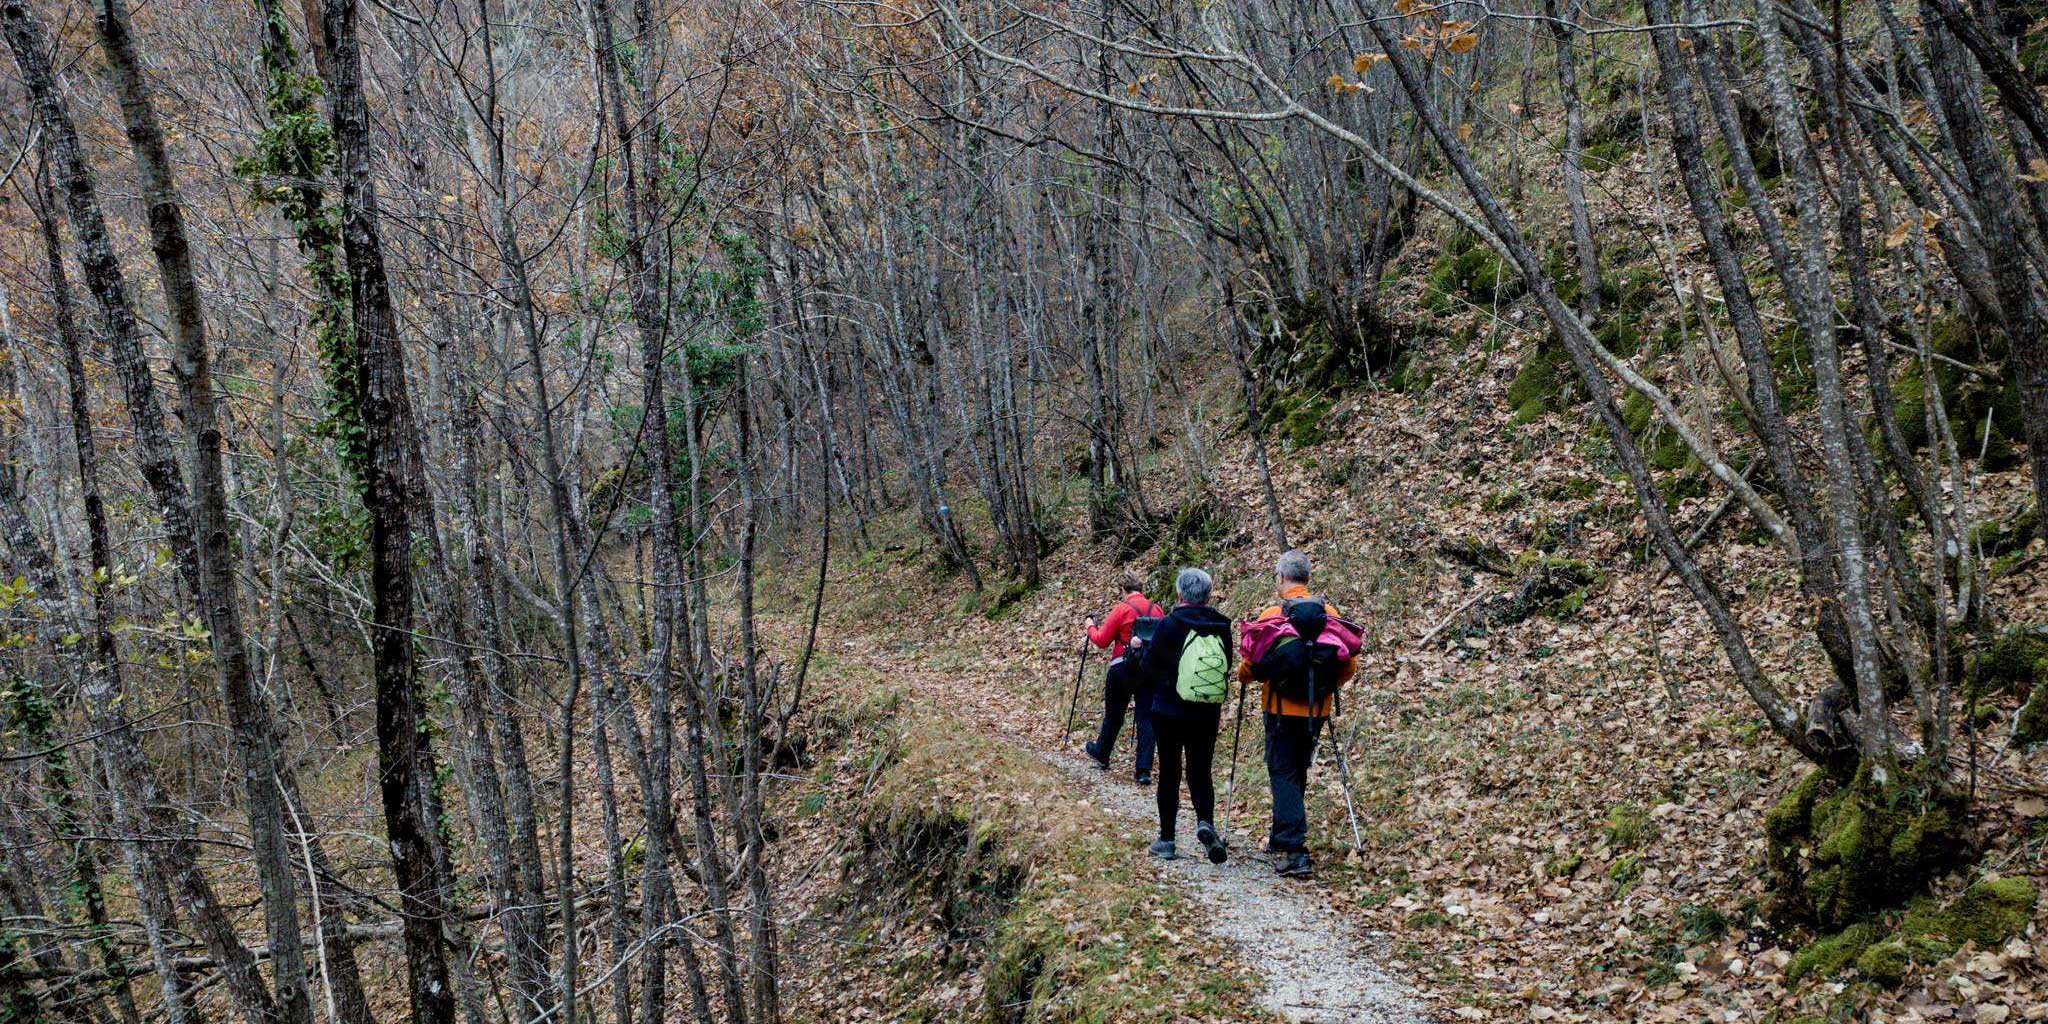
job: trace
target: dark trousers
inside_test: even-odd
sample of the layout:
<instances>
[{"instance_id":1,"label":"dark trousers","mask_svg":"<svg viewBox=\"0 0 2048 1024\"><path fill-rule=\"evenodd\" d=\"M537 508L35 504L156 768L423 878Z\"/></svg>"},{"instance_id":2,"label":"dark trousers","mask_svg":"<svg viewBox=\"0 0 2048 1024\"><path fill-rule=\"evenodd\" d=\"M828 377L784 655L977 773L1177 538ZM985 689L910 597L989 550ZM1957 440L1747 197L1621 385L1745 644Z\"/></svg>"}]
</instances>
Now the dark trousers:
<instances>
[{"instance_id":1,"label":"dark trousers","mask_svg":"<svg viewBox=\"0 0 2048 1024\"><path fill-rule=\"evenodd\" d=\"M1111 759L1115 742L1123 726L1127 704L1135 706L1135 772L1143 776L1151 771L1154 758L1155 741L1149 694L1135 690L1138 675L1133 662L1125 659L1110 666L1105 677L1103 718L1096 742L1100 757L1106 761Z\"/></svg>"},{"instance_id":2,"label":"dark trousers","mask_svg":"<svg viewBox=\"0 0 2048 1024\"><path fill-rule=\"evenodd\" d=\"M1270 781L1273 817L1269 838L1272 848L1282 852L1305 852L1307 837L1305 792L1317 734L1326 720L1320 717L1291 716L1268 713L1264 715L1266 760Z\"/></svg>"},{"instance_id":3,"label":"dark trousers","mask_svg":"<svg viewBox=\"0 0 2048 1024\"><path fill-rule=\"evenodd\" d=\"M1180 788L1184 771L1190 799L1199 822L1214 822L1213 762L1218 732L1218 719L1211 715L1155 717L1153 725L1158 748L1157 805L1160 820L1159 838L1174 840Z\"/></svg>"}]
</instances>

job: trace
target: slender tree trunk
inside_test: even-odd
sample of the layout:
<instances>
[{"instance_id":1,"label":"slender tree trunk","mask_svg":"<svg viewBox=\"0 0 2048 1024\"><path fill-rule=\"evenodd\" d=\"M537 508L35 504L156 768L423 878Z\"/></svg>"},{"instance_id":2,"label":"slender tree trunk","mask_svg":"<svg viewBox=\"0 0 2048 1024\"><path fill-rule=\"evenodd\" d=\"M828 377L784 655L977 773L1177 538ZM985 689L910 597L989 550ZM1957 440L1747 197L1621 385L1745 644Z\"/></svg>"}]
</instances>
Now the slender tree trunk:
<instances>
[{"instance_id":1,"label":"slender tree trunk","mask_svg":"<svg viewBox=\"0 0 2048 1024\"><path fill-rule=\"evenodd\" d=\"M221 689L230 716L272 954L272 975L279 1014L284 1024L312 1024L307 967L302 946L291 850L286 838L277 737L268 702L255 688L236 590L232 527L227 514L222 445L200 289L184 224L182 205L150 93L129 27L125 0L96 0L95 24L117 94L130 147L142 178L150 238L169 314L174 351L172 365L180 397L180 419L189 466L198 585L194 597L209 628Z\"/></svg>"},{"instance_id":2,"label":"slender tree trunk","mask_svg":"<svg viewBox=\"0 0 2048 1024\"><path fill-rule=\"evenodd\" d=\"M1566 127L1561 164L1566 199L1570 214L1576 261L1579 274L1580 309L1587 318L1597 316L1601 307L1598 253L1584 191L1582 159L1583 145L1583 123L1577 77L1575 32L1572 24L1568 24L1560 0L1545 0L1545 13L1551 19L1550 28L1556 51L1556 71ZM1570 21L1576 22L1576 4Z\"/></svg>"},{"instance_id":3,"label":"slender tree trunk","mask_svg":"<svg viewBox=\"0 0 2048 1024\"><path fill-rule=\"evenodd\" d=\"M383 258L368 109L364 96L356 0L322 0L322 32L329 63L328 90L341 202L343 247L350 281L356 354L354 400L360 403L366 461L362 498L370 513L371 582L380 794L401 903L411 1011L415 1024L453 1024L454 1000L444 946L445 881L436 870L433 831L423 795L434 776L433 755L422 734L414 645L413 516L422 499L423 475L399 329Z\"/></svg>"}]
</instances>

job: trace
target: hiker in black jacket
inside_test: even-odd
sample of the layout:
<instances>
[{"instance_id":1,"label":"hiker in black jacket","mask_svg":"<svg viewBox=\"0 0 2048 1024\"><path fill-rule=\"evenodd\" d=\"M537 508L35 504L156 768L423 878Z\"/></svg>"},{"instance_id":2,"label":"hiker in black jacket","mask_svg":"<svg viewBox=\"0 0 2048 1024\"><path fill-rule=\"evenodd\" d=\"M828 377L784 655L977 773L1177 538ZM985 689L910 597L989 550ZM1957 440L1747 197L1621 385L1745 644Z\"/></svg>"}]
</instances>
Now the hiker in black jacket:
<instances>
[{"instance_id":1,"label":"hiker in black jacket","mask_svg":"<svg viewBox=\"0 0 2048 1024\"><path fill-rule=\"evenodd\" d=\"M1231 620L1208 606L1214 582L1200 569L1184 568L1175 579L1178 604L1159 625L1152 641L1143 650L1141 671L1153 696L1152 713L1157 755L1159 838L1149 849L1154 857L1173 860L1180 785L1184 769L1190 798L1197 816L1197 838L1213 863L1223 863L1229 854L1214 826L1214 791L1212 765L1223 704L1228 694L1233 645Z\"/></svg>"}]
</instances>

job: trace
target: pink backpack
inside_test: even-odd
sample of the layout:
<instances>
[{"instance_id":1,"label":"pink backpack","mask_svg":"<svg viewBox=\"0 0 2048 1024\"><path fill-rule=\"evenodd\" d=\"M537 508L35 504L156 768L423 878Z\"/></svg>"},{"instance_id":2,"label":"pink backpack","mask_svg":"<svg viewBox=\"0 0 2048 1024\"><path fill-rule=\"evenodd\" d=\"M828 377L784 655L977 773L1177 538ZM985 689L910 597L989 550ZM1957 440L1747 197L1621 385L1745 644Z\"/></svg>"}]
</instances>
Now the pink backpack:
<instances>
[{"instance_id":1,"label":"pink backpack","mask_svg":"<svg viewBox=\"0 0 2048 1024\"><path fill-rule=\"evenodd\" d=\"M1259 619L1242 625L1240 649L1248 663L1257 664L1269 650L1283 638L1298 638L1299 634L1293 624L1284 615L1275 618ZM1363 638L1357 626L1347 620L1330 615L1316 643L1334 648L1340 661L1354 659L1363 646Z\"/></svg>"}]
</instances>

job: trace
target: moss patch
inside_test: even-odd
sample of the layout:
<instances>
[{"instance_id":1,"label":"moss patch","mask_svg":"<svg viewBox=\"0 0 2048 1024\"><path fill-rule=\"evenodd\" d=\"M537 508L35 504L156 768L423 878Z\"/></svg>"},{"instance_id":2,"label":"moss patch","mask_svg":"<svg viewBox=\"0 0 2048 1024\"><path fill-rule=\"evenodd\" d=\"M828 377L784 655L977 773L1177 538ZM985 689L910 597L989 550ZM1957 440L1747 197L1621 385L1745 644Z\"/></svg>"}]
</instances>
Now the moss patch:
<instances>
[{"instance_id":1,"label":"moss patch","mask_svg":"<svg viewBox=\"0 0 2048 1024\"><path fill-rule=\"evenodd\" d=\"M1348 307L1341 298L1316 290L1303 298L1286 298L1275 305L1267 330L1259 337L1255 356L1274 389L1337 390L1388 371L1410 348L1399 325L1380 316L1372 306Z\"/></svg>"},{"instance_id":2,"label":"moss patch","mask_svg":"<svg viewBox=\"0 0 2048 1024\"><path fill-rule=\"evenodd\" d=\"M1832 977L1858 958L1876 939L1875 927L1866 922L1851 926L1837 933L1815 940L1799 950L1787 968L1786 979L1788 984L1795 984L1806 977L1825 978Z\"/></svg>"},{"instance_id":3,"label":"moss patch","mask_svg":"<svg viewBox=\"0 0 2048 1024\"><path fill-rule=\"evenodd\" d=\"M1668 471L1681 471L1692 467L1695 463L1692 454L1675 431L1666 429L1650 401L1639 392L1631 390L1624 401L1622 410L1624 423L1638 440L1645 459L1653 469Z\"/></svg>"},{"instance_id":4,"label":"moss patch","mask_svg":"<svg viewBox=\"0 0 2048 1024\"><path fill-rule=\"evenodd\" d=\"M1289 450L1298 450L1316 446L1327 439L1325 423L1334 403L1330 398L1319 396L1309 396L1287 401L1275 410L1279 414L1279 435Z\"/></svg>"},{"instance_id":5,"label":"moss patch","mask_svg":"<svg viewBox=\"0 0 2048 1024\"><path fill-rule=\"evenodd\" d=\"M2020 626L2004 630L1989 643L1975 660L1973 678L1981 694L2028 693L2048 671L2048 634L2031 627Z\"/></svg>"},{"instance_id":6,"label":"moss patch","mask_svg":"<svg viewBox=\"0 0 2048 1024\"><path fill-rule=\"evenodd\" d=\"M1629 803L1616 806L1609 811L1605 833L1608 840L1614 847L1622 849L1638 849L1657 837L1658 830L1647 810L1637 804Z\"/></svg>"},{"instance_id":7,"label":"moss patch","mask_svg":"<svg viewBox=\"0 0 2048 1024\"><path fill-rule=\"evenodd\" d=\"M1969 531L1969 540L1988 558L1996 558L2023 550L2038 533L2040 524L2038 510L2031 506L2009 517L1980 522Z\"/></svg>"},{"instance_id":8,"label":"moss patch","mask_svg":"<svg viewBox=\"0 0 2048 1024\"><path fill-rule=\"evenodd\" d=\"M2048 740L2048 681L2036 685L2032 693L2015 718L2011 744L2016 747L2025 747Z\"/></svg>"},{"instance_id":9,"label":"moss patch","mask_svg":"<svg viewBox=\"0 0 2048 1024\"><path fill-rule=\"evenodd\" d=\"M1938 909L1922 907L1909 911L1899 927L1903 935L1943 938L1955 943L1970 942L1983 949L1996 948L2024 930L2038 901L2038 892L2032 884L2022 879L1992 876L1978 880L1957 897Z\"/></svg>"},{"instance_id":10,"label":"moss patch","mask_svg":"<svg viewBox=\"0 0 2048 1024\"><path fill-rule=\"evenodd\" d=\"M1171 594L1174 577L1182 567L1210 565L1226 547L1237 529L1237 523L1226 504L1198 499L1186 501L1166 521L1156 534L1159 546L1154 565L1147 575L1147 591L1156 594Z\"/></svg>"},{"instance_id":11,"label":"moss patch","mask_svg":"<svg viewBox=\"0 0 2048 1024\"><path fill-rule=\"evenodd\" d=\"M1975 458L1982 450L1985 469L1995 471L2019 464L2017 446L2024 433L2017 386L2013 381L1992 381L1947 362L1935 362L1932 382L1939 391L1950 429L1964 458ZM2005 341L1993 331L1980 332L1956 316L1932 324L1928 344L1937 354L1972 365L1992 365L2005 359ZM1930 439L1926 421L1929 382L1917 359L1909 356L1899 382L1895 386L1895 414L1903 440L1915 451L1926 446Z\"/></svg>"},{"instance_id":12,"label":"moss patch","mask_svg":"<svg viewBox=\"0 0 2048 1024\"><path fill-rule=\"evenodd\" d=\"M1547 345L1540 345L1510 383L1506 397L1513 414L1511 423L1518 426L1532 422L1567 404L1566 379L1559 369L1559 356Z\"/></svg>"},{"instance_id":13,"label":"moss patch","mask_svg":"<svg viewBox=\"0 0 2048 1024\"><path fill-rule=\"evenodd\" d=\"M1460 232L1444 255L1432 266L1426 277L1425 302L1431 309L1440 313L1452 312L1461 307L1460 298L1478 305L1491 307L1508 305L1523 294L1523 283L1516 268L1480 243L1468 233Z\"/></svg>"}]
</instances>

